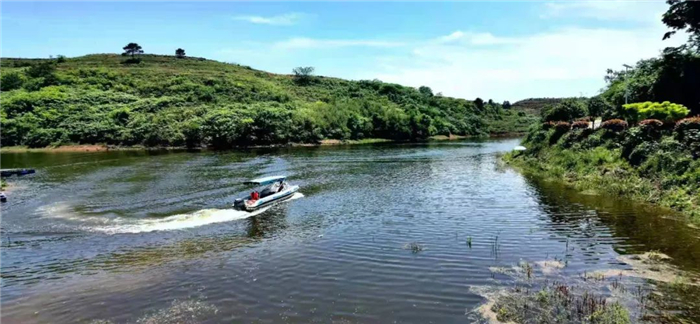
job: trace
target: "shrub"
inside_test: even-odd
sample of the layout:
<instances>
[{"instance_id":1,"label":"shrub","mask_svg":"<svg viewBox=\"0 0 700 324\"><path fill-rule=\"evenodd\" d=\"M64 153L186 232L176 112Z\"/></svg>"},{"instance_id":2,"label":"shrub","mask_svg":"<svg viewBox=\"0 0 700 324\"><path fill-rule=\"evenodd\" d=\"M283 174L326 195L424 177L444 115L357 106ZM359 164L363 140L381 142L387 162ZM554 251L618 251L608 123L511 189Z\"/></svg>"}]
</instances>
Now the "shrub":
<instances>
[{"instance_id":1,"label":"shrub","mask_svg":"<svg viewBox=\"0 0 700 324\"><path fill-rule=\"evenodd\" d=\"M542 119L545 121L570 121L582 117L586 115L586 108L583 103L579 100L573 99L566 99L555 105L548 108L542 110Z\"/></svg>"},{"instance_id":2,"label":"shrub","mask_svg":"<svg viewBox=\"0 0 700 324\"><path fill-rule=\"evenodd\" d=\"M695 158L700 157L700 116L696 116L683 119L677 122L675 127L676 137L678 141L685 144L690 150Z\"/></svg>"},{"instance_id":3,"label":"shrub","mask_svg":"<svg viewBox=\"0 0 700 324\"><path fill-rule=\"evenodd\" d=\"M649 156L657 150L656 144L652 142L644 142L634 148L629 155L628 159L631 165L638 166L642 164Z\"/></svg>"},{"instance_id":4,"label":"shrub","mask_svg":"<svg viewBox=\"0 0 700 324\"><path fill-rule=\"evenodd\" d=\"M661 120L655 119L646 119L639 122L639 124L640 126L653 129L659 129L663 126L663 122Z\"/></svg>"},{"instance_id":5,"label":"shrub","mask_svg":"<svg viewBox=\"0 0 700 324\"><path fill-rule=\"evenodd\" d=\"M553 128L558 132L566 132L570 130L571 128L571 124L567 122L563 121L558 121L553 124Z\"/></svg>"},{"instance_id":6,"label":"shrub","mask_svg":"<svg viewBox=\"0 0 700 324\"><path fill-rule=\"evenodd\" d=\"M0 79L0 91L8 91L21 88L24 82L24 78L18 73L14 72L7 73L3 73Z\"/></svg>"},{"instance_id":7,"label":"shrub","mask_svg":"<svg viewBox=\"0 0 700 324\"><path fill-rule=\"evenodd\" d=\"M675 127L674 130L681 135L681 139L683 136L683 134L689 130L695 129L696 130L700 130L700 116L694 116L696 117L691 117L685 118L677 122Z\"/></svg>"},{"instance_id":8,"label":"shrub","mask_svg":"<svg viewBox=\"0 0 700 324\"><path fill-rule=\"evenodd\" d=\"M658 119L670 123L686 116L691 111L683 105L671 103L667 101L661 103L647 102L627 104L623 105L626 117L630 120L634 122L640 119Z\"/></svg>"},{"instance_id":9,"label":"shrub","mask_svg":"<svg viewBox=\"0 0 700 324\"><path fill-rule=\"evenodd\" d=\"M565 134L571 129L571 124L567 122L560 121L553 124L554 131L551 136L549 140L550 145L554 144Z\"/></svg>"},{"instance_id":10,"label":"shrub","mask_svg":"<svg viewBox=\"0 0 700 324\"><path fill-rule=\"evenodd\" d=\"M573 123L572 126L573 129L585 129L589 128L589 122L587 121L580 120Z\"/></svg>"},{"instance_id":11,"label":"shrub","mask_svg":"<svg viewBox=\"0 0 700 324\"><path fill-rule=\"evenodd\" d=\"M626 121L619 119L612 119L606 121L601 124L601 127L604 129L610 130L614 132L620 132L628 128L628 124Z\"/></svg>"},{"instance_id":12,"label":"shrub","mask_svg":"<svg viewBox=\"0 0 700 324\"><path fill-rule=\"evenodd\" d=\"M306 85L310 83L313 79L313 73L315 69L313 68L315 67L298 67L293 69L294 77L295 82L300 85Z\"/></svg>"},{"instance_id":13,"label":"shrub","mask_svg":"<svg viewBox=\"0 0 700 324\"><path fill-rule=\"evenodd\" d=\"M657 119L644 119L639 124L641 132L645 135L650 139L657 140L661 137L662 133L661 132L663 128L664 124L663 122Z\"/></svg>"}]
</instances>

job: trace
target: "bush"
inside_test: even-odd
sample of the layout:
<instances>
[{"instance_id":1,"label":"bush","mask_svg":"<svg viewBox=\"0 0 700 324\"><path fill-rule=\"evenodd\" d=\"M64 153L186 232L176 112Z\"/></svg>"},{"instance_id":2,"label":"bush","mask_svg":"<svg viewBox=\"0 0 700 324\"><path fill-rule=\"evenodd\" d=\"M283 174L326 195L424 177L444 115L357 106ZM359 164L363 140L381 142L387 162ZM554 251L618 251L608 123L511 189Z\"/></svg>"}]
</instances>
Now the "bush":
<instances>
[{"instance_id":1,"label":"bush","mask_svg":"<svg viewBox=\"0 0 700 324\"><path fill-rule=\"evenodd\" d=\"M0 91L8 91L17 89L21 88L24 82L24 78L19 73L13 72L3 73L0 79Z\"/></svg>"},{"instance_id":2,"label":"bush","mask_svg":"<svg viewBox=\"0 0 700 324\"><path fill-rule=\"evenodd\" d=\"M585 129L589 128L589 122L587 121L580 120L573 123L572 126L573 129Z\"/></svg>"},{"instance_id":3,"label":"bush","mask_svg":"<svg viewBox=\"0 0 700 324\"><path fill-rule=\"evenodd\" d=\"M586 108L583 103L579 100L573 99L566 99L555 105L548 108L542 110L542 119L545 121L570 121L587 115Z\"/></svg>"},{"instance_id":4,"label":"bush","mask_svg":"<svg viewBox=\"0 0 700 324\"><path fill-rule=\"evenodd\" d=\"M628 124L626 121L619 119L612 119L604 122L601 125L602 128L608 130L615 132L619 132L623 131L628 128Z\"/></svg>"},{"instance_id":5,"label":"bush","mask_svg":"<svg viewBox=\"0 0 700 324\"><path fill-rule=\"evenodd\" d=\"M676 133L676 137L680 143L684 143L688 147L695 158L700 157L700 116L696 116L683 119L677 122L674 129Z\"/></svg>"},{"instance_id":6,"label":"bush","mask_svg":"<svg viewBox=\"0 0 700 324\"><path fill-rule=\"evenodd\" d=\"M315 67L298 67L293 69L294 77L295 82L300 85L305 85L310 84L313 79L313 73L315 69L313 68Z\"/></svg>"},{"instance_id":7,"label":"bush","mask_svg":"<svg viewBox=\"0 0 700 324\"><path fill-rule=\"evenodd\" d=\"M661 137L664 124L663 122L657 119L644 119L639 124L641 132L651 140L657 140Z\"/></svg>"},{"instance_id":8,"label":"bush","mask_svg":"<svg viewBox=\"0 0 700 324\"><path fill-rule=\"evenodd\" d=\"M646 119L639 122L639 126L658 130L663 127L663 123L661 120L655 119Z\"/></svg>"},{"instance_id":9,"label":"bush","mask_svg":"<svg viewBox=\"0 0 700 324\"><path fill-rule=\"evenodd\" d=\"M682 139L689 130L700 130L700 116L696 116L692 117L685 118L677 122L674 129L680 136Z\"/></svg>"},{"instance_id":10,"label":"bush","mask_svg":"<svg viewBox=\"0 0 700 324\"><path fill-rule=\"evenodd\" d=\"M670 123L686 116L691 111L684 106L665 101L661 103L651 102L634 103L623 105L625 116L634 123L640 119L658 119Z\"/></svg>"},{"instance_id":11,"label":"bush","mask_svg":"<svg viewBox=\"0 0 700 324\"><path fill-rule=\"evenodd\" d=\"M571 124L567 122L561 121L557 122L556 122L554 126L555 131L560 132L566 132L570 130L571 128Z\"/></svg>"}]
</instances>

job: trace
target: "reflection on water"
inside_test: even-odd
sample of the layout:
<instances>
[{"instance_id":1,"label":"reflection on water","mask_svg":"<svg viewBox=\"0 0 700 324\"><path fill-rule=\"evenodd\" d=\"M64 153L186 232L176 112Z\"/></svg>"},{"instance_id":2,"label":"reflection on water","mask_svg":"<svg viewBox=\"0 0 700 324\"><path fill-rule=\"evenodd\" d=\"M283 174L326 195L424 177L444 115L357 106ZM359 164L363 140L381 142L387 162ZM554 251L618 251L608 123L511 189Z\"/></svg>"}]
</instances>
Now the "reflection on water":
<instances>
[{"instance_id":1,"label":"reflection on water","mask_svg":"<svg viewBox=\"0 0 700 324\"><path fill-rule=\"evenodd\" d=\"M496 280L491 269L508 268L523 261L560 260L565 267L557 270L565 278L603 269L625 267L617 259L619 255L657 250L672 256L674 264L686 270L700 272L700 239L698 233L665 211L597 196L581 195L555 184L523 176L499 164L497 154L516 147L518 140L248 150L244 152L135 152L2 154L3 167L36 167L37 174L13 180L17 188L2 207L2 319L11 322L67 322L99 320L130 322L145 318L162 318L181 313L182 305L199 305L198 319L214 322L230 321L349 322L467 322L474 319L464 315L485 301L470 288L509 285ZM285 173L300 188L304 198L289 201L254 215L243 215L229 208L234 199L249 192L241 183L248 178ZM403 248L415 242L424 249L416 252Z\"/></svg>"}]
</instances>

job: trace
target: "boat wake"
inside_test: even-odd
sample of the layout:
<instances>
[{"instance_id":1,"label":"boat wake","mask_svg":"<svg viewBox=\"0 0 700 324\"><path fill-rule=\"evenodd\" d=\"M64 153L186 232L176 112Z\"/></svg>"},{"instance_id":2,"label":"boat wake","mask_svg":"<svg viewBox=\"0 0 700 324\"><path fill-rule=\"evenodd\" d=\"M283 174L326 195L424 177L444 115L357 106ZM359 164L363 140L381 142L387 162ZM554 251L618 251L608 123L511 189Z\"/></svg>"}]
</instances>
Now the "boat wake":
<instances>
[{"instance_id":1,"label":"boat wake","mask_svg":"<svg viewBox=\"0 0 700 324\"><path fill-rule=\"evenodd\" d=\"M154 219L129 219L121 218L117 220L107 221L110 223L97 226L90 226L85 229L111 234L130 233L141 233L145 232L177 230L197 227L217 223L227 222L244 219L260 214L275 206L271 206L251 212L242 211L233 209L205 209L185 214L174 215L162 218ZM64 218L74 220L87 220L86 218L74 215L73 213L59 212L68 207L58 208L54 207L43 211L55 217ZM288 201L304 197L302 193L296 192Z\"/></svg>"},{"instance_id":2,"label":"boat wake","mask_svg":"<svg viewBox=\"0 0 700 324\"><path fill-rule=\"evenodd\" d=\"M210 224L234 221L244 219L258 215L275 206L270 206L251 212L242 211L233 209L204 209L192 213L169 216L164 218L139 220L131 224L128 223L97 228L96 230L110 234L127 233L139 233L157 231L164 231L177 230L202 226ZM288 201L304 197L302 193L296 192Z\"/></svg>"}]
</instances>

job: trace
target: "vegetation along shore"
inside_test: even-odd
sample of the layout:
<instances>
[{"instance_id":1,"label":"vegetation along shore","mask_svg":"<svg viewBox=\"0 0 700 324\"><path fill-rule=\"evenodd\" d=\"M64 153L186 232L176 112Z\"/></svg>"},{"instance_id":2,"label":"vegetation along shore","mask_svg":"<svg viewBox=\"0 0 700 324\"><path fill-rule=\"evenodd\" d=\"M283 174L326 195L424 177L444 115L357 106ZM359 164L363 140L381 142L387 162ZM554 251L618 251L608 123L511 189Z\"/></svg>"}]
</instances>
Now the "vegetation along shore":
<instances>
[{"instance_id":1,"label":"vegetation along shore","mask_svg":"<svg viewBox=\"0 0 700 324\"><path fill-rule=\"evenodd\" d=\"M146 55L138 44L128 44L123 55L103 54L72 58L58 57L54 59L2 59L2 146L22 146L37 148L50 146L96 144L125 147L207 147L222 149L244 146L283 145L294 143L322 143L329 140L347 143L375 138L398 141L424 140L434 136L483 136L523 132L538 116L523 110L512 109L509 102L499 103L478 98L472 101L447 97L433 93L429 87L412 88L375 80L351 81L314 75L311 67L295 68L292 75L281 75L255 70L250 67L185 56L182 49L174 56Z\"/></svg>"},{"instance_id":2,"label":"vegetation along shore","mask_svg":"<svg viewBox=\"0 0 700 324\"><path fill-rule=\"evenodd\" d=\"M692 42L678 48L667 48L660 57L638 62L635 67L622 71L608 71L607 86L600 95L588 100L564 100L541 111L542 122L532 126L524 141L527 151L510 153L504 157L506 161L528 172L564 181L581 190L600 194L621 196L665 206L685 213L695 222L700 222L700 116L700 81L696 78L700 73L700 56Z\"/></svg>"}]
</instances>

